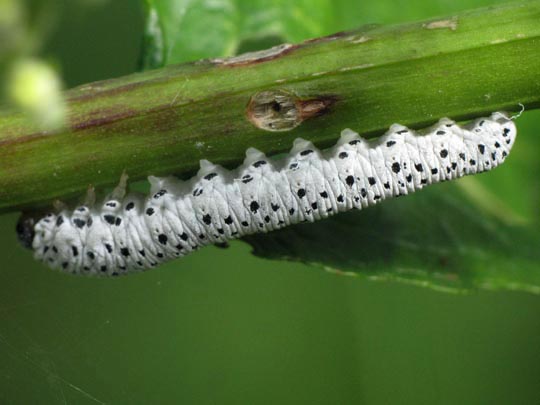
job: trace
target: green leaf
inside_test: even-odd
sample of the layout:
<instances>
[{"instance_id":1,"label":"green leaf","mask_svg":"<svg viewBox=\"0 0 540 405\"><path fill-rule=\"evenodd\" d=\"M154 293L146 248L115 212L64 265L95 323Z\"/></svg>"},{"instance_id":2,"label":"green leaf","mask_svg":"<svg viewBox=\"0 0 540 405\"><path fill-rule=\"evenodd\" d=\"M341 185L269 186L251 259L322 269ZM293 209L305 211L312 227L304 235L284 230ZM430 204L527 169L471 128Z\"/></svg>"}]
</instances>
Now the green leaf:
<instances>
[{"instance_id":1,"label":"green leaf","mask_svg":"<svg viewBox=\"0 0 540 405\"><path fill-rule=\"evenodd\" d=\"M244 239L253 246L255 254L265 258L299 261L315 265L331 271L362 276L372 279L397 280L447 291L460 291L480 288L522 290L540 294L540 236L537 203L540 182L537 176L540 168L536 156L540 143L534 132L540 125L540 114L535 113L518 120L519 136L513 152L505 165L492 172L432 187L404 198L390 200L367 210L346 213L318 223L304 224L268 234L250 236Z\"/></svg>"},{"instance_id":2,"label":"green leaf","mask_svg":"<svg viewBox=\"0 0 540 405\"><path fill-rule=\"evenodd\" d=\"M170 64L212 57L225 57L247 51L256 50L286 42L295 42L329 33L334 21L332 1L326 0L298 0L290 2L282 0L256 0L252 1L238 0L208 0L202 1L180 0L146 0L147 18L143 56L143 68L153 68Z\"/></svg>"},{"instance_id":3,"label":"green leaf","mask_svg":"<svg viewBox=\"0 0 540 405\"><path fill-rule=\"evenodd\" d=\"M354 28L366 23L393 23L412 20L418 17L419 9L426 16L430 16L462 10L484 4L480 1L458 0L449 3L441 1L426 2L422 0L414 0L398 12L393 8L371 2L356 2L353 6L349 0L183 0L145 0L147 14L144 45L142 55L142 67L146 69L159 67L171 64L213 57L227 57L244 52L263 49L285 42L293 43Z\"/></svg>"}]
</instances>

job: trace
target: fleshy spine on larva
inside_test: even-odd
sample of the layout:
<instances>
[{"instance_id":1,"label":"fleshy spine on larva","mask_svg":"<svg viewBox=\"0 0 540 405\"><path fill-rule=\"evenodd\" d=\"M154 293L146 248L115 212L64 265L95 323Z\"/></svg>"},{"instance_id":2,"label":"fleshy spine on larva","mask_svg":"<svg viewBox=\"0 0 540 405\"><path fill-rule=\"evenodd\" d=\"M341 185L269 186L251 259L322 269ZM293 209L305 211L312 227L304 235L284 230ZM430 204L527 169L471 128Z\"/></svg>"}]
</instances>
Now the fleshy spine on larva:
<instances>
[{"instance_id":1,"label":"fleshy spine on larva","mask_svg":"<svg viewBox=\"0 0 540 405\"><path fill-rule=\"evenodd\" d=\"M198 174L186 183L173 177L162 178L150 177L151 196L132 193L125 195L125 178L101 206L83 205L70 212L65 209L60 213L46 215L30 228L19 227L19 235L33 248L35 257L53 267L72 273L115 276L154 267L161 263L187 254L205 245L218 244L257 232L266 232L297 223L322 219L340 212L367 207L387 198L408 194L427 185L489 170L501 164L508 155L516 136L516 129L512 120L502 113L494 113L488 118L481 118L462 128L449 119L443 119L423 135L395 123L385 135L373 141L364 140L350 129L344 129L336 146L320 152L308 141L297 139L289 155L281 160L270 161L263 153L251 148L247 150L244 164L233 172L203 160Z\"/></svg>"}]
</instances>

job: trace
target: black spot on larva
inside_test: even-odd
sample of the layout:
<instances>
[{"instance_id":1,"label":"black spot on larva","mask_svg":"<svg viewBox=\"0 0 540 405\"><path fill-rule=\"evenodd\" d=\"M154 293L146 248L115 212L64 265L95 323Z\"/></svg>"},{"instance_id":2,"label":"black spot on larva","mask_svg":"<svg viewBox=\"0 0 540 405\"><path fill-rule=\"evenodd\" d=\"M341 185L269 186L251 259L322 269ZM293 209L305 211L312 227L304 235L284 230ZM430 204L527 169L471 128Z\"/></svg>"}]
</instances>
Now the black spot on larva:
<instances>
[{"instance_id":1,"label":"black spot on larva","mask_svg":"<svg viewBox=\"0 0 540 405\"><path fill-rule=\"evenodd\" d=\"M188 236L185 232L181 234L180 237L183 241L187 241L188 240Z\"/></svg>"},{"instance_id":2,"label":"black spot on larva","mask_svg":"<svg viewBox=\"0 0 540 405\"><path fill-rule=\"evenodd\" d=\"M159 234L158 237L158 241L162 244L164 245L167 244L168 238L165 234Z\"/></svg>"},{"instance_id":3,"label":"black spot on larva","mask_svg":"<svg viewBox=\"0 0 540 405\"><path fill-rule=\"evenodd\" d=\"M105 243L104 246L105 246L107 251L109 252L107 253L112 253L113 250L111 245L107 243Z\"/></svg>"},{"instance_id":4,"label":"black spot on larva","mask_svg":"<svg viewBox=\"0 0 540 405\"><path fill-rule=\"evenodd\" d=\"M181 244L179 244L175 246L176 249L180 251L181 249L182 251L183 247Z\"/></svg>"},{"instance_id":5,"label":"black spot on larva","mask_svg":"<svg viewBox=\"0 0 540 405\"><path fill-rule=\"evenodd\" d=\"M158 199L167 193L167 190L161 189L163 190L161 190L154 194L153 198L156 199Z\"/></svg>"},{"instance_id":6,"label":"black spot on larva","mask_svg":"<svg viewBox=\"0 0 540 405\"><path fill-rule=\"evenodd\" d=\"M496 152L492 152L491 157L492 155L492 160L495 161L496 159Z\"/></svg>"},{"instance_id":7,"label":"black spot on larva","mask_svg":"<svg viewBox=\"0 0 540 405\"><path fill-rule=\"evenodd\" d=\"M68 262L63 262L61 265L63 269L66 269L68 266Z\"/></svg>"},{"instance_id":8,"label":"black spot on larva","mask_svg":"<svg viewBox=\"0 0 540 405\"><path fill-rule=\"evenodd\" d=\"M299 190L298 188L297 194L299 198L303 198L306 194L306 190L302 188L300 188Z\"/></svg>"},{"instance_id":9,"label":"black spot on larva","mask_svg":"<svg viewBox=\"0 0 540 405\"><path fill-rule=\"evenodd\" d=\"M229 216L225 218L224 221L225 224L230 225L233 223L233 220L231 216Z\"/></svg>"},{"instance_id":10,"label":"black spot on larva","mask_svg":"<svg viewBox=\"0 0 540 405\"><path fill-rule=\"evenodd\" d=\"M93 221L92 217L89 217L87 221L87 226L90 227L92 226L93 222Z\"/></svg>"},{"instance_id":11,"label":"black spot on larva","mask_svg":"<svg viewBox=\"0 0 540 405\"><path fill-rule=\"evenodd\" d=\"M205 239L205 235L204 234L200 234L198 235L199 239L204 240Z\"/></svg>"},{"instance_id":12,"label":"black spot on larva","mask_svg":"<svg viewBox=\"0 0 540 405\"><path fill-rule=\"evenodd\" d=\"M505 151L502 152L502 156L504 159L507 155L507 152Z\"/></svg>"},{"instance_id":13,"label":"black spot on larva","mask_svg":"<svg viewBox=\"0 0 540 405\"><path fill-rule=\"evenodd\" d=\"M269 223L271 219L270 218L269 216L265 216L264 219L265 222L268 223Z\"/></svg>"},{"instance_id":14,"label":"black spot on larva","mask_svg":"<svg viewBox=\"0 0 540 405\"><path fill-rule=\"evenodd\" d=\"M249 175L245 175L242 177L242 181L245 185L246 184L253 180L253 177Z\"/></svg>"},{"instance_id":15,"label":"black spot on larva","mask_svg":"<svg viewBox=\"0 0 540 405\"><path fill-rule=\"evenodd\" d=\"M458 155L460 159L462 159L464 162L466 159L466 157L464 153L459 153L459 155Z\"/></svg>"},{"instance_id":16,"label":"black spot on larva","mask_svg":"<svg viewBox=\"0 0 540 405\"><path fill-rule=\"evenodd\" d=\"M150 216L154 214L154 212L155 212L153 208L149 207L151 208L147 208L146 211L146 215Z\"/></svg>"},{"instance_id":17,"label":"black spot on larva","mask_svg":"<svg viewBox=\"0 0 540 405\"><path fill-rule=\"evenodd\" d=\"M374 198L374 200L378 200L382 198L381 197L380 195L375 195Z\"/></svg>"},{"instance_id":18,"label":"black spot on larva","mask_svg":"<svg viewBox=\"0 0 540 405\"><path fill-rule=\"evenodd\" d=\"M106 214L108 215L104 215L104 220L111 225L114 225L115 221L115 216Z\"/></svg>"},{"instance_id":19,"label":"black spot on larva","mask_svg":"<svg viewBox=\"0 0 540 405\"><path fill-rule=\"evenodd\" d=\"M44 254L49 250L49 246L44 246L43 250L43 254Z\"/></svg>"},{"instance_id":20,"label":"black spot on larva","mask_svg":"<svg viewBox=\"0 0 540 405\"><path fill-rule=\"evenodd\" d=\"M72 252L73 256L78 256L78 248L76 246L72 246Z\"/></svg>"},{"instance_id":21,"label":"black spot on larva","mask_svg":"<svg viewBox=\"0 0 540 405\"><path fill-rule=\"evenodd\" d=\"M339 203L343 203L344 201L344 196L340 194L339 196L338 194L337 200Z\"/></svg>"},{"instance_id":22,"label":"black spot on larva","mask_svg":"<svg viewBox=\"0 0 540 405\"><path fill-rule=\"evenodd\" d=\"M398 173L400 172L401 168L400 164L398 162L394 162L392 165L392 171L397 174Z\"/></svg>"},{"instance_id":23,"label":"black spot on larva","mask_svg":"<svg viewBox=\"0 0 540 405\"><path fill-rule=\"evenodd\" d=\"M360 194L362 198L366 198L367 194L367 193L366 189L362 188L360 192Z\"/></svg>"},{"instance_id":24,"label":"black spot on larva","mask_svg":"<svg viewBox=\"0 0 540 405\"><path fill-rule=\"evenodd\" d=\"M145 257L146 255L144 250L140 250L139 253L142 257Z\"/></svg>"},{"instance_id":25,"label":"black spot on larva","mask_svg":"<svg viewBox=\"0 0 540 405\"><path fill-rule=\"evenodd\" d=\"M451 168L454 170L456 170L457 166L457 162L452 162L451 164Z\"/></svg>"},{"instance_id":26,"label":"black spot on larva","mask_svg":"<svg viewBox=\"0 0 540 405\"><path fill-rule=\"evenodd\" d=\"M501 146L499 142L495 142L494 145L496 148L500 148L500 146Z\"/></svg>"},{"instance_id":27,"label":"black spot on larva","mask_svg":"<svg viewBox=\"0 0 540 405\"><path fill-rule=\"evenodd\" d=\"M211 173L210 173L204 176L204 179L209 181L209 180L213 179L213 178L218 176L217 173L213 173L215 172Z\"/></svg>"},{"instance_id":28,"label":"black spot on larva","mask_svg":"<svg viewBox=\"0 0 540 405\"><path fill-rule=\"evenodd\" d=\"M271 207L274 212L278 211L280 207L278 204L271 203Z\"/></svg>"},{"instance_id":29,"label":"black spot on larva","mask_svg":"<svg viewBox=\"0 0 540 405\"><path fill-rule=\"evenodd\" d=\"M473 159L472 158L469 162L470 165L476 165L476 161Z\"/></svg>"},{"instance_id":30,"label":"black spot on larva","mask_svg":"<svg viewBox=\"0 0 540 405\"><path fill-rule=\"evenodd\" d=\"M503 137L506 137L510 131L510 129L508 128L504 128L503 131Z\"/></svg>"},{"instance_id":31,"label":"black spot on larva","mask_svg":"<svg viewBox=\"0 0 540 405\"><path fill-rule=\"evenodd\" d=\"M355 145L361 142L359 141L361 140L353 140L348 143L351 145Z\"/></svg>"},{"instance_id":32,"label":"black spot on larva","mask_svg":"<svg viewBox=\"0 0 540 405\"><path fill-rule=\"evenodd\" d=\"M329 213L333 211L333 208L328 208L326 211Z\"/></svg>"},{"instance_id":33,"label":"black spot on larva","mask_svg":"<svg viewBox=\"0 0 540 405\"><path fill-rule=\"evenodd\" d=\"M107 271L107 267L105 266L101 266L100 268L101 272L106 272Z\"/></svg>"},{"instance_id":34,"label":"black spot on larva","mask_svg":"<svg viewBox=\"0 0 540 405\"><path fill-rule=\"evenodd\" d=\"M421 182L420 183L424 185L425 184L427 184L427 179L421 179Z\"/></svg>"},{"instance_id":35,"label":"black spot on larva","mask_svg":"<svg viewBox=\"0 0 540 405\"><path fill-rule=\"evenodd\" d=\"M115 208L117 205L118 204L114 201L110 201L105 204L105 205L109 207Z\"/></svg>"},{"instance_id":36,"label":"black spot on larva","mask_svg":"<svg viewBox=\"0 0 540 405\"><path fill-rule=\"evenodd\" d=\"M116 217L115 224L117 226L119 226L121 224L122 220L120 217Z\"/></svg>"},{"instance_id":37,"label":"black spot on larva","mask_svg":"<svg viewBox=\"0 0 540 405\"><path fill-rule=\"evenodd\" d=\"M509 137L506 141L507 144L510 144L511 140Z\"/></svg>"},{"instance_id":38,"label":"black spot on larva","mask_svg":"<svg viewBox=\"0 0 540 405\"><path fill-rule=\"evenodd\" d=\"M484 154L485 150L485 146L482 144L478 144L478 149L481 154Z\"/></svg>"},{"instance_id":39,"label":"black spot on larva","mask_svg":"<svg viewBox=\"0 0 540 405\"><path fill-rule=\"evenodd\" d=\"M90 267L86 266L85 267L84 265L83 270L88 271L90 270Z\"/></svg>"},{"instance_id":40,"label":"black spot on larva","mask_svg":"<svg viewBox=\"0 0 540 405\"><path fill-rule=\"evenodd\" d=\"M289 165L289 169L292 170L294 170L298 168L298 163L293 163Z\"/></svg>"},{"instance_id":41,"label":"black spot on larva","mask_svg":"<svg viewBox=\"0 0 540 405\"><path fill-rule=\"evenodd\" d=\"M446 132L443 130L438 130L437 132L436 130L436 135L445 135Z\"/></svg>"},{"instance_id":42,"label":"black spot on larva","mask_svg":"<svg viewBox=\"0 0 540 405\"><path fill-rule=\"evenodd\" d=\"M485 122L485 120L481 120L478 125L481 126L483 126Z\"/></svg>"},{"instance_id":43,"label":"black spot on larva","mask_svg":"<svg viewBox=\"0 0 540 405\"><path fill-rule=\"evenodd\" d=\"M80 206L82 207L78 207L77 210L77 211L81 212L85 212L87 208L84 206Z\"/></svg>"},{"instance_id":44,"label":"black spot on larva","mask_svg":"<svg viewBox=\"0 0 540 405\"><path fill-rule=\"evenodd\" d=\"M64 221L64 220L63 216L58 216L57 220L56 221L56 226L58 227L62 225Z\"/></svg>"},{"instance_id":45,"label":"black spot on larva","mask_svg":"<svg viewBox=\"0 0 540 405\"><path fill-rule=\"evenodd\" d=\"M443 148L440 152L441 159L442 158L446 158L448 155L448 150L444 149Z\"/></svg>"},{"instance_id":46,"label":"black spot on larva","mask_svg":"<svg viewBox=\"0 0 540 405\"><path fill-rule=\"evenodd\" d=\"M128 211L134 208L135 205L134 202L129 202L125 207L126 210Z\"/></svg>"},{"instance_id":47,"label":"black spot on larva","mask_svg":"<svg viewBox=\"0 0 540 405\"><path fill-rule=\"evenodd\" d=\"M406 176L406 181L408 182L412 182L412 175L410 174Z\"/></svg>"},{"instance_id":48,"label":"black spot on larva","mask_svg":"<svg viewBox=\"0 0 540 405\"><path fill-rule=\"evenodd\" d=\"M263 160L259 160L261 161L258 161L252 164L256 168L258 168L262 166L267 164L267 162Z\"/></svg>"},{"instance_id":49,"label":"black spot on larva","mask_svg":"<svg viewBox=\"0 0 540 405\"><path fill-rule=\"evenodd\" d=\"M85 221L78 218L74 218L73 221L73 222L77 228L83 228L86 223L85 222Z\"/></svg>"},{"instance_id":50,"label":"black spot on larva","mask_svg":"<svg viewBox=\"0 0 540 405\"><path fill-rule=\"evenodd\" d=\"M142 268L143 264L141 261L137 261L137 263L136 261L137 265L141 266Z\"/></svg>"},{"instance_id":51,"label":"black spot on larva","mask_svg":"<svg viewBox=\"0 0 540 405\"><path fill-rule=\"evenodd\" d=\"M451 171L451 168L450 167L446 167L447 174L448 173L452 172Z\"/></svg>"},{"instance_id":52,"label":"black spot on larva","mask_svg":"<svg viewBox=\"0 0 540 405\"><path fill-rule=\"evenodd\" d=\"M390 184L391 183L387 182L383 184L384 188L386 189L390 189Z\"/></svg>"},{"instance_id":53,"label":"black spot on larva","mask_svg":"<svg viewBox=\"0 0 540 405\"><path fill-rule=\"evenodd\" d=\"M414 165L415 169L419 172L423 172L423 165L420 163Z\"/></svg>"},{"instance_id":54,"label":"black spot on larva","mask_svg":"<svg viewBox=\"0 0 540 405\"><path fill-rule=\"evenodd\" d=\"M404 130L397 131L397 134L403 134L408 132L408 130L406 129L402 129Z\"/></svg>"},{"instance_id":55,"label":"black spot on larva","mask_svg":"<svg viewBox=\"0 0 540 405\"><path fill-rule=\"evenodd\" d=\"M256 201L252 201L250 204L250 209L253 213L257 213L257 212L260 207L259 203Z\"/></svg>"},{"instance_id":56,"label":"black spot on larva","mask_svg":"<svg viewBox=\"0 0 540 405\"><path fill-rule=\"evenodd\" d=\"M203 189L201 188L197 188L193 191L192 195L195 197L196 197L200 196L203 192Z\"/></svg>"},{"instance_id":57,"label":"black spot on larva","mask_svg":"<svg viewBox=\"0 0 540 405\"><path fill-rule=\"evenodd\" d=\"M396 144L396 142L392 140L387 142L386 141L386 146L389 147L390 147Z\"/></svg>"},{"instance_id":58,"label":"black spot on larva","mask_svg":"<svg viewBox=\"0 0 540 405\"><path fill-rule=\"evenodd\" d=\"M360 200L361 199L357 196L355 196L354 199L355 202L359 202Z\"/></svg>"},{"instance_id":59,"label":"black spot on larva","mask_svg":"<svg viewBox=\"0 0 540 405\"><path fill-rule=\"evenodd\" d=\"M374 185L376 184L376 179L373 177L368 177L368 183L373 186Z\"/></svg>"},{"instance_id":60,"label":"black spot on larva","mask_svg":"<svg viewBox=\"0 0 540 405\"><path fill-rule=\"evenodd\" d=\"M130 255L129 250L128 248L124 247L120 249L120 253L124 256L126 257Z\"/></svg>"},{"instance_id":61,"label":"black spot on larva","mask_svg":"<svg viewBox=\"0 0 540 405\"><path fill-rule=\"evenodd\" d=\"M352 187L353 186L355 181L354 176L350 175L348 176L347 176L345 180L347 185L350 187Z\"/></svg>"},{"instance_id":62,"label":"black spot on larva","mask_svg":"<svg viewBox=\"0 0 540 405\"><path fill-rule=\"evenodd\" d=\"M158 253L155 255L159 258L163 258L164 257L163 253Z\"/></svg>"},{"instance_id":63,"label":"black spot on larva","mask_svg":"<svg viewBox=\"0 0 540 405\"><path fill-rule=\"evenodd\" d=\"M87 257L92 260L95 259L95 255L92 251L88 251L87 253Z\"/></svg>"},{"instance_id":64,"label":"black spot on larva","mask_svg":"<svg viewBox=\"0 0 540 405\"><path fill-rule=\"evenodd\" d=\"M207 225L210 225L212 221L211 215L207 214L202 217L203 222Z\"/></svg>"},{"instance_id":65,"label":"black spot on larva","mask_svg":"<svg viewBox=\"0 0 540 405\"><path fill-rule=\"evenodd\" d=\"M311 204L311 206L314 210L317 209L318 204L316 203L318 202L315 202Z\"/></svg>"},{"instance_id":66,"label":"black spot on larva","mask_svg":"<svg viewBox=\"0 0 540 405\"><path fill-rule=\"evenodd\" d=\"M344 159L348 157L348 154L345 152L340 152L338 156L340 159Z\"/></svg>"},{"instance_id":67,"label":"black spot on larva","mask_svg":"<svg viewBox=\"0 0 540 405\"><path fill-rule=\"evenodd\" d=\"M249 226L248 222L246 221L242 221L241 224L242 226L247 227Z\"/></svg>"},{"instance_id":68,"label":"black spot on larva","mask_svg":"<svg viewBox=\"0 0 540 405\"><path fill-rule=\"evenodd\" d=\"M258 224L260 228L263 228L264 226L264 224L262 223L260 223Z\"/></svg>"},{"instance_id":69,"label":"black spot on larva","mask_svg":"<svg viewBox=\"0 0 540 405\"><path fill-rule=\"evenodd\" d=\"M290 208L289 210L289 214L292 215L294 214L295 210L294 208Z\"/></svg>"},{"instance_id":70,"label":"black spot on larva","mask_svg":"<svg viewBox=\"0 0 540 405\"><path fill-rule=\"evenodd\" d=\"M434 175L438 173L438 169L437 168L433 168L432 170L431 168L431 173Z\"/></svg>"},{"instance_id":71,"label":"black spot on larva","mask_svg":"<svg viewBox=\"0 0 540 405\"><path fill-rule=\"evenodd\" d=\"M321 192L320 195L321 197L326 199L327 197L328 199L328 193L325 191Z\"/></svg>"}]
</instances>

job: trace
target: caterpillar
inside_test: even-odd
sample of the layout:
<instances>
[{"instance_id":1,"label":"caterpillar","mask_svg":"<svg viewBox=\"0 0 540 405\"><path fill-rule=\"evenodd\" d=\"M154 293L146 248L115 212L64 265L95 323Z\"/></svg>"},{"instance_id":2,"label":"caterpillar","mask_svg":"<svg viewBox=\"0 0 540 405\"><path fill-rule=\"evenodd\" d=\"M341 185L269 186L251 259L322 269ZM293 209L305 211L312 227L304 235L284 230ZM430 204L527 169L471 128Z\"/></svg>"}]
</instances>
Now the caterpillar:
<instances>
[{"instance_id":1,"label":"caterpillar","mask_svg":"<svg viewBox=\"0 0 540 405\"><path fill-rule=\"evenodd\" d=\"M115 276L154 267L164 262L190 253L207 244L221 244L248 234L271 231L297 223L322 219L347 210L365 208L392 197L406 195L431 184L489 170L501 164L507 156L515 140L516 128L512 120L502 113L494 113L488 118L481 118L463 127L445 118L423 134L397 124L392 125L387 133L374 141L365 140L349 129L344 129L335 147L320 152L311 142L297 138L288 156L278 160L270 160L261 151L249 148L243 165L232 172L202 159L199 173L188 182L172 177L160 178L150 176L151 190L149 197L139 193L126 193L126 176L122 177L119 185L100 206L91 203L92 198L72 211L65 209L55 214L48 214L35 222L26 220L19 223L18 230L20 240L33 249L35 258L55 268L71 273Z\"/></svg>"}]
</instances>

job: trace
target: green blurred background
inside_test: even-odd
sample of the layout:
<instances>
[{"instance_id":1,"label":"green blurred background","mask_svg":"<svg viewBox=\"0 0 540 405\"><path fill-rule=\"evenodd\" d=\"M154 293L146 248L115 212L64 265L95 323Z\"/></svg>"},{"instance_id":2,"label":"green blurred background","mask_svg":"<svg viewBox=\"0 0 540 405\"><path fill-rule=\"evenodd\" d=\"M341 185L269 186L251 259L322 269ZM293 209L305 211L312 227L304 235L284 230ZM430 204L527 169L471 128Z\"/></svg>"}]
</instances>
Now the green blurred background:
<instances>
[{"instance_id":1,"label":"green blurred background","mask_svg":"<svg viewBox=\"0 0 540 405\"><path fill-rule=\"evenodd\" d=\"M481 292L464 295L445 294L409 285L371 282L362 279L329 274L302 264L263 260L249 255L250 248L242 242L233 243L229 249L205 248L201 252L146 273L117 279L80 278L49 271L18 246L14 230L17 214L0 216L0 252L2 256L0 291L0 402L8 404L177 403L211 404L328 403L500 404L540 402L540 297L524 293ZM137 70L144 22L140 4L135 1L87 1L57 3L57 17L42 53L57 63L67 87L126 74ZM380 2L350 3L355 13L342 6L333 8L327 26L336 31L374 22L385 23L420 19L494 2L490 1L438 1L434 2L385 0ZM539 128L540 114L527 112L518 125ZM531 132L518 140L515 154L525 154L532 143L522 140L535 135ZM485 184L497 183L498 172L493 172ZM522 206L517 211L528 212L532 207Z\"/></svg>"}]
</instances>

